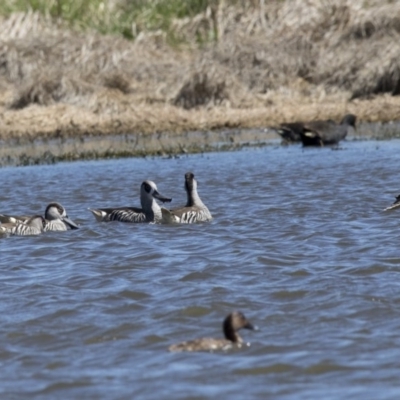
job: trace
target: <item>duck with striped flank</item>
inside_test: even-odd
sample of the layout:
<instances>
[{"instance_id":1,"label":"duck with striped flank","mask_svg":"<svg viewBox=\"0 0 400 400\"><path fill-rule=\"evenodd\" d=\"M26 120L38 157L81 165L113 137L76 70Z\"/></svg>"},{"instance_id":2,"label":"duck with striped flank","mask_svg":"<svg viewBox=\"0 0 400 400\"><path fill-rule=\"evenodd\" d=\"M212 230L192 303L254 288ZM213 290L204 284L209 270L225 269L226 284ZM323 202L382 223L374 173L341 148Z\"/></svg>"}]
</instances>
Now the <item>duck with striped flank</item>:
<instances>
[{"instance_id":1,"label":"duck with striped flank","mask_svg":"<svg viewBox=\"0 0 400 400\"><path fill-rule=\"evenodd\" d=\"M192 172L187 172L185 175L185 188L187 196L187 202L185 206L180 208L169 210L162 207L162 223L172 224L173 223L194 223L211 221L213 219L211 213L199 197L197 190L197 182Z\"/></svg>"},{"instance_id":2,"label":"duck with striped flank","mask_svg":"<svg viewBox=\"0 0 400 400\"><path fill-rule=\"evenodd\" d=\"M24 222L18 221L14 223L10 222L0 224L0 231L9 235L24 236L38 235L44 232L47 222L42 216L38 215L34 215Z\"/></svg>"},{"instance_id":3,"label":"duck with striped flank","mask_svg":"<svg viewBox=\"0 0 400 400\"><path fill-rule=\"evenodd\" d=\"M169 351L174 352L181 352L185 351L189 352L204 351L216 351L220 350L225 351L235 348L239 348L243 346L244 341L240 336L237 331L241 329L258 330L257 326L251 324L246 318L242 312L234 311L226 317L223 323L223 330L225 338L223 339L205 338L201 338L183 342L169 346Z\"/></svg>"},{"instance_id":4,"label":"duck with striped flank","mask_svg":"<svg viewBox=\"0 0 400 400\"><path fill-rule=\"evenodd\" d=\"M59 203L53 202L48 204L46 208L44 217L46 221L45 231L65 231L73 229L79 229L79 226L73 221L69 218L64 207ZM0 222L7 223L25 223L29 220L30 216L22 216L0 215Z\"/></svg>"},{"instance_id":5,"label":"duck with striped flank","mask_svg":"<svg viewBox=\"0 0 400 400\"><path fill-rule=\"evenodd\" d=\"M387 211L399 208L400 206L400 194L396 196L395 199L394 203L390 206L385 208L383 211Z\"/></svg>"},{"instance_id":6,"label":"duck with striped flank","mask_svg":"<svg viewBox=\"0 0 400 400\"><path fill-rule=\"evenodd\" d=\"M133 207L105 208L89 209L93 214L98 222L103 222L116 221L132 223L156 223L161 222L162 215L161 208L157 202L156 199L162 202L169 202L173 199L164 196L159 193L156 185L153 181L146 180L141 185L140 194L141 208Z\"/></svg>"}]
</instances>

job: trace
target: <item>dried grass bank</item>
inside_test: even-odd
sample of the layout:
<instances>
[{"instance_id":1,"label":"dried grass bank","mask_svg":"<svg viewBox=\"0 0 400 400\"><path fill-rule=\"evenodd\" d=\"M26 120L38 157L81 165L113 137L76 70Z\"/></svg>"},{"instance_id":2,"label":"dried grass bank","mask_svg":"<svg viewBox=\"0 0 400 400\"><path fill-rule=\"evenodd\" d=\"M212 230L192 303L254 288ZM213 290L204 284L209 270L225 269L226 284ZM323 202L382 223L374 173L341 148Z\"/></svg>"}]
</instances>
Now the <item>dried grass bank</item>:
<instances>
[{"instance_id":1,"label":"dried grass bank","mask_svg":"<svg viewBox=\"0 0 400 400\"><path fill-rule=\"evenodd\" d=\"M72 28L63 21L48 17L36 12L14 13L0 20L0 139L13 139L23 142L39 138L65 138L132 133L177 132L239 127L263 127L300 119L332 118L338 120L347 112L356 113L361 121L400 121L400 1L326 0L303 0L234 2L214 0L205 11L191 18L175 19L169 27L180 44L171 47L165 31L142 31L134 40Z\"/></svg>"}]
</instances>

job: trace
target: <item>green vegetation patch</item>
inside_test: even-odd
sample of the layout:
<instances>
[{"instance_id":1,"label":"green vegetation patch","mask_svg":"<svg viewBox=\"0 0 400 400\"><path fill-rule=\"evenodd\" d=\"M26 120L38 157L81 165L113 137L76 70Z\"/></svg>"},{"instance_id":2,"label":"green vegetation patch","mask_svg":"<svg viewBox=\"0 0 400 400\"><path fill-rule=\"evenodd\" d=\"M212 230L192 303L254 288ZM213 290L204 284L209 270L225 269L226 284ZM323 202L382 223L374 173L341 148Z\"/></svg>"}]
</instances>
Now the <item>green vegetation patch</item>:
<instances>
[{"instance_id":1,"label":"green vegetation patch","mask_svg":"<svg viewBox=\"0 0 400 400\"><path fill-rule=\"evenodd\" d=\"M105 34L111 33L121 35L127 38L135 38L141 31L162 30L170 34L171 22L177 18L193 17L199 13L204 11L211 5L216 4L218 0L90 0L1 0L0 5L0 14L6 16L14 12L22 12L37 11L44 15L62 20L72 27L82 29L93 29Z\"/></svg>"}]
</instances>

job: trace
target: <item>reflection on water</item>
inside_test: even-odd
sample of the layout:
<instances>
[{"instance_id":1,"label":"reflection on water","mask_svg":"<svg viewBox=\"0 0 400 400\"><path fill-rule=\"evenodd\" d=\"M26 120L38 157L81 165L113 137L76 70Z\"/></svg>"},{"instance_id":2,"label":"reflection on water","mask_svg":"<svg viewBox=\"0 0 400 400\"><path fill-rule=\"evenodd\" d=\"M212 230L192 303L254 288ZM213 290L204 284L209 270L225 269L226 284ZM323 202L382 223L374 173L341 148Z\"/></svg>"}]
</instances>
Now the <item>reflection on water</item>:
<instances>
[{"instance_id":1,"label":"reflection on water","mask_svg":"<svg viewBox=\"0 0 400 400\"><path fill-rule=\"evenodd\" d=\"M398 174L400 141L387 142L343 142L340 150L269 147L238 152L200 155L173 159L132 159L1 169L0 213L41 213L49 201L58 201L65 206L70 217L82 225L78 231L48 233L38 237L13 237L0 239L1 290L0 295L1 328L0 359L2 363L1 398L131 398L135 395L145 398L245 398L305 398L399 398L398 374L400 363L400 297L399 212L381 212L393 200L399 189ZM154 180L162 193L173 198L172 207L185 204L184 174L192 170L199 182L199 193L215 218L210 224L173 226L97 223L87 207L139 205L139 186L144 179ZM227 353L171 354L166 351L171 343L203 336L222 337L221 321L232 309L239 309L262 330L245 332L251 347Z\"/></svg>"}]
</instances>

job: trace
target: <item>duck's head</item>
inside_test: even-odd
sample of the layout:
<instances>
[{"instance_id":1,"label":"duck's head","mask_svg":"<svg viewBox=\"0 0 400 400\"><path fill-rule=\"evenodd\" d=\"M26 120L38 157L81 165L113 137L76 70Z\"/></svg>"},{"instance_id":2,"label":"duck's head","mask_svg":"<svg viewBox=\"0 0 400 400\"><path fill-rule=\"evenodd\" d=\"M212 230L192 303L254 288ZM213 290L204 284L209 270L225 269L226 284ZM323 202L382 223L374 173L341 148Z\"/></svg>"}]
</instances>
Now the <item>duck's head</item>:
<instances>
[{"instance_id":1,"label":"duck's head","mask_svg":"<svg viewBox=\"0 0 400 400\"><path fill-rule=\"evenodd\" d=\"M159 193L156 184L152 181L147 180L142 183L141 188L141 198L142 202L148 203L150 201L151 202L153 198L154 198L162 202L171 202L172 199L164 196Z\"/></svg>"},{"instance_id":2,"label":"duck's head","mask_svg":"<svg viewBox=\"0 0 400 400\"><path fill-rule=\"evenodd\" d=\"M351 126L354 128L356 128L356 122L357 118L356 115L352 114L348 114L343 117L341 124L343 124Z\"/></svg>"},{"instance_id":3,"label":"duck's head","mask_svg":"<svg viewBox=\"0 0 400 400\"><path fill-rule=\"evenodd\" d=\"M45 212L45 218L50 221L52 220L56 220L60 219L72 229L77 229L80 227L70 219L69 218L64 207L59 203L56 202L52 202L47 205Z\"/></svg>"},{"instance_id":4,"label":"duck's head","mask_svg":"<svg viewBox=\"0 0 400 400\"><path fill-rule=\"evenodd\" d=\"M45 218L48 220L62 219L61 218L67 216L66 211L64 207L60 204L55 202L52 202L47 205L45 212Z\"/></svg>"},{"instance_id":5,"label":"duck's head","mask_svg":"<svg viewBox=\"0 0 400 400\"><path fill-rule=\"evenodd\" d=\"M233 342L241 342L242 340L237 333L240 329L258 330L258 327L250 323L246 318L243 313L238 311L234 311L226 317L223 323L223 330L225 337Z\"/></svg>"}]
</instances>

